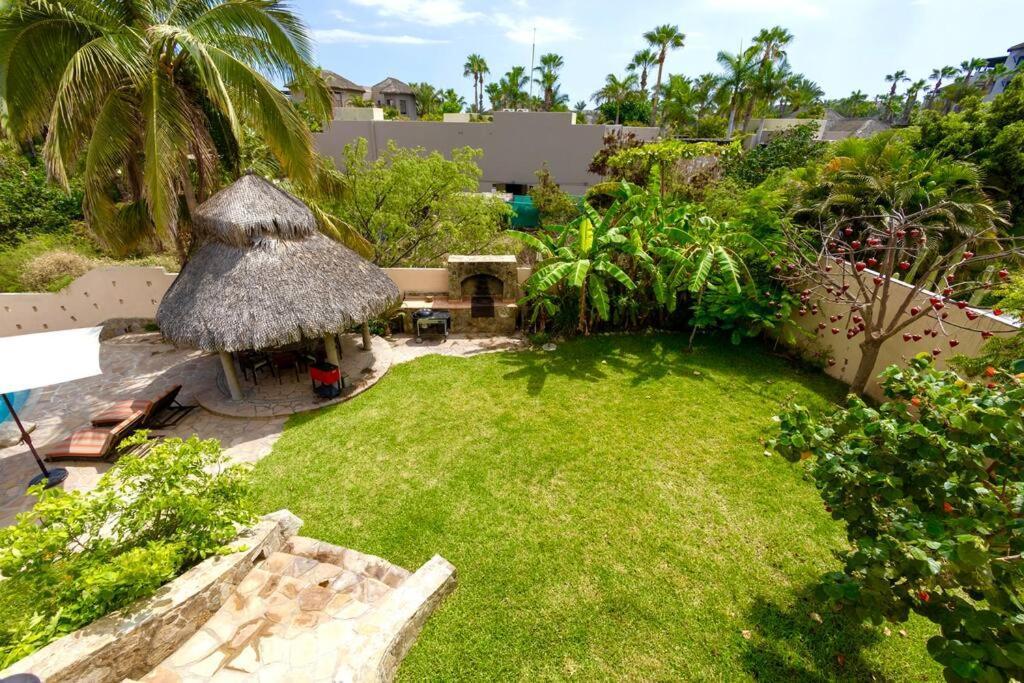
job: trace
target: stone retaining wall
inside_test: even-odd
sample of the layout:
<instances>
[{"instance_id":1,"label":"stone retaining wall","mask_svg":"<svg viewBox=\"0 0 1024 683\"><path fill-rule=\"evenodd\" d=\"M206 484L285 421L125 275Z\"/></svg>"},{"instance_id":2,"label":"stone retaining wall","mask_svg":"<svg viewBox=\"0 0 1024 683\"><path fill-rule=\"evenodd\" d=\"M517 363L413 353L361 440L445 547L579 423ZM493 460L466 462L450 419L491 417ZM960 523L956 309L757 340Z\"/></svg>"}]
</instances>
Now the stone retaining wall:
<instances>
[{"instance_id":1,"label":"stone retaining wall","mask_svg":"<svg viewBox=\"0 0 1024 683\"><path fill-rule=\"evenodd\" d=\"M237 541L238 551L227 555L211 557L162 587L155 595L128 608L111 614L48 645L0 672L0 679L19 673L30 673L47 683L114 683L144 675L178 648L221 607L222 603L257 562L283 547L286 540L297 532L302 522L288 511L284 510L267 516L254 527L241 535Z\"/></svg>"}]
</instances>

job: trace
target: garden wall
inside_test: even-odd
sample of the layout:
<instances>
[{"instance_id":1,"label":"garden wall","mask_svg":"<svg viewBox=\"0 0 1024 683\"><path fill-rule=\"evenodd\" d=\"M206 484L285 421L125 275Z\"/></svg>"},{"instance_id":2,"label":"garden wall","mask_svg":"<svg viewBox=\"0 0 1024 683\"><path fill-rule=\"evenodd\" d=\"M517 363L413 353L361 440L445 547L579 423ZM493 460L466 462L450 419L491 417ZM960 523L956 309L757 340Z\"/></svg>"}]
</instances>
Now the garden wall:
<instances>
[{"instance_id":1,"label":"garden wall","mask_svg":"<svg viewBox=\"0 0 1024 683\"><path fill-rule=\"evenodd\" d=\"M1020 331L1021 326L1005 315L1000 317L976 307L968 307L982 315L972 321L967 318L966 311L947 304L941 311L949 314L939 331L939 337L924 336L924 330L936 328L936 319L930 316L923 317L886 342L883 346L873 373L873 377L889 365L902 364L919 353L940 349L936 366L945 368L949 359L957 355L973 356L978 355L984 343L981 332L990 331L996 334L1011 334ZM813 354L821 353L823 359L832 358L837 362L832 366L825 365L826 373L847 383L852 381L861 357L859 345L863 338L863 334L847 340L846 331L851 322L849 306L819 301L820 316L794 314L792 322L813 336L797 332L798 346ZM907 284L894 280L890 289L890 307L897 307L912 288ZM938 295L924 290L913 304L925 309L930 307L929 298ZM882 390L874 377L868 386L867 393L876 398L882 398ZM920 341L903 341L902 332L922 335ZM837 323L831 323L829 319L832 314L841 316ZM959 343L953 348L948 344L952 338ZM855 289L856 281L851 278L846 281ZM840 329L838 334L831 334L832 327ZM826 326L824 330L817 329L822 321ZM864 272L871 278L871 271Z\"/></svg>"},{"instance_id":2,"label":"garden wall","mask_svg":"<svg viewBox=\"0 0 1024 683\"><path fill-rule=\"evenodd\" d=\"M94 269L75 280L59 293L0 293L0 337L92 326L108 323L112 327L128 327L132 321L154 319L160 300L177 275L158 267L115 267ZM448 292L448 272L446 268L394 268L385 270L402 292L443 293ZM519 268L519 282L529 277L530 268Z\"/></svg>"}]
</instances>

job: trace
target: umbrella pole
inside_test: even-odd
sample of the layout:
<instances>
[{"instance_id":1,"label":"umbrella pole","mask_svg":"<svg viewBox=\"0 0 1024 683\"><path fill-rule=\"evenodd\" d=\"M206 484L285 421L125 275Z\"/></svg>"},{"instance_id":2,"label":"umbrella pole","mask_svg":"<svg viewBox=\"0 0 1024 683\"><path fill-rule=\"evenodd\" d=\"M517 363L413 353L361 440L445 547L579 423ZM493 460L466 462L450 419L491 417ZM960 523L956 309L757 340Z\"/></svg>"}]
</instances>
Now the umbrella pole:
<instances>
[{"instance_id":1,"label":"umbrella pole","mask_svg":"<svg viewBox=\"0 0 1024 683\"><path fill-rule=\"evenodd\" d=\"M30 480L29 487L45 481L47 489L62 482L68 477L68 470L61 468L47 469L43 461L36 450L29 434L24 427L7 394L1 394L9 413L14 420L21 433L21 439L28 447L42 473Z\"/></svg>"}]
</instances>

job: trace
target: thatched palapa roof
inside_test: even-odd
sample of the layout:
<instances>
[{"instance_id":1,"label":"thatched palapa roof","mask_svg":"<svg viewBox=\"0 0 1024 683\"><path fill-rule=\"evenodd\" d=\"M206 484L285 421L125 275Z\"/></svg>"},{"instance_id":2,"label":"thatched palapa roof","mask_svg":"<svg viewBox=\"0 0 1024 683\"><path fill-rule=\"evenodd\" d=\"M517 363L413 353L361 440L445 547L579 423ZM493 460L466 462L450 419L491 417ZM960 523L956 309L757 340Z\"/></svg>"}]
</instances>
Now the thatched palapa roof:
<instances>
[{"instance_id":1,"label":"thatched palapa roof","mask_svg":"<svg viewBox=\"0 0 1024 683\"><path fill-rule=\"evenodd\" d=\"M176 344L212 351L233 351L269 348L309 338L338 333L381 314L400 299L399 289L380 268L320 232L311 210L299 200L257 175L246 175L205 202L195 211L194 224L199 246L166 293L157 311L157 322L165 336Z\"/></svg>"}]
</instances>

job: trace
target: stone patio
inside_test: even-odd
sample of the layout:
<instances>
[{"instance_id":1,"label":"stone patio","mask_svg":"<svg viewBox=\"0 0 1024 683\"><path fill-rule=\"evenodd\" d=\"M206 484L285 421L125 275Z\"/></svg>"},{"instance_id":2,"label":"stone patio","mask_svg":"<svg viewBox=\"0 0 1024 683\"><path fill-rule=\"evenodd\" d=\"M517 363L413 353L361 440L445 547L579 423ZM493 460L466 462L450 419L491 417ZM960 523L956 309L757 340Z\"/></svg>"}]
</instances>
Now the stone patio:
<instances>
[{"instance_id":1,"label":"stone patio","mask_svg":"<svg viewBox=\"0 0 1024 683\"><path fill-rule=\"evenodd\" d=\"M204 364L209 365L208 374L216 377L216 383L208 386L196 394L197 403L210 412L229 417L254 418L282 417L342 402L366 390L382 377L392 364L392 348L385 340L374 336L370 351L363 351L361 337L352 334L340 336L342 356L340 366L341 373L349 381L340 396L333 399L323 399L313 393L308 374L290 369L279 370L277 380L267 372L256 376L256 383L242 380L243 401L232 401L218 358L212 355L203 359Z\"/></svg>"}]
</instances>

